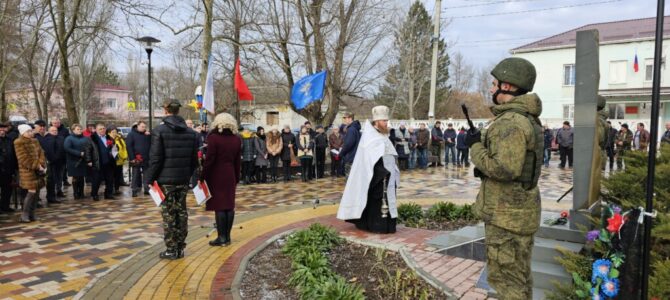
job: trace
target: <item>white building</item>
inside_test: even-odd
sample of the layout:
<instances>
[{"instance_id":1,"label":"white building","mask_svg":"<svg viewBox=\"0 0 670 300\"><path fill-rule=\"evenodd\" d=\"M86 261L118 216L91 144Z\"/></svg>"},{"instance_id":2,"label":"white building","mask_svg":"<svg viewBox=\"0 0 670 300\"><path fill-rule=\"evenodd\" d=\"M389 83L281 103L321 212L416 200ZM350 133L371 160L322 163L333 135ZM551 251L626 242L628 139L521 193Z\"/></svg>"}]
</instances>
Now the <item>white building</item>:
<instances>
[{"instance_id":1,"label":"white building","mask_svg":"<svg viewBox=\"0 0 670 300\"><path fill-rule=\"evenodd\" d=\"M654 50L655 18L649 18L592 24L584 26L537 41L511 50L513 56L525 58L534 64L537 70L537 79L534 90L543 101L542 119L555 123L560 120L572 120L574 111L575 55L576 31L595 29L599 31L600 41L599 59L600 63L600 94L607 98L610 117L614 124L621 122L631 123L641 121L648 124L651 108L652 69ZM670 72L665 64L670 34L670 17L665 17L665 28L663 54L660 116L662 125L665 120L670 120ZM635 70L634 62L637 55L639 69Z\"/></svg>"}]
</instances>

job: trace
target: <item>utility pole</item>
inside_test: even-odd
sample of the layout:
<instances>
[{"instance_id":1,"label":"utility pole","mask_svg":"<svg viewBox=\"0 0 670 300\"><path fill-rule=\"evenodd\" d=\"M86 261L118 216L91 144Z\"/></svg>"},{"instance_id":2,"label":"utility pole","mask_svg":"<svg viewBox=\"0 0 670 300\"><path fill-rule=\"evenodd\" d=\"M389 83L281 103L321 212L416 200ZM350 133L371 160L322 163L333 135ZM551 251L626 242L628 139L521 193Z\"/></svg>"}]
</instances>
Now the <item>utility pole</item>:
<instances>
[{"instance_id":1,"label":"utility pole","mask_svg":"<svg viewBox=\"0 0 670 300\"><path fill-rule=\"evenodd\" d=\"M429 106L429 110L428 114L429 122L432 123L435 121L435 109L436 87L437 76L438 58L438 53L440 30L440 20L441 4L441 0L436 0L434 10L434 31L432 39L431 38L433 48L431 68L431 78L430 89Z\"/></svg>"}]
</instances>

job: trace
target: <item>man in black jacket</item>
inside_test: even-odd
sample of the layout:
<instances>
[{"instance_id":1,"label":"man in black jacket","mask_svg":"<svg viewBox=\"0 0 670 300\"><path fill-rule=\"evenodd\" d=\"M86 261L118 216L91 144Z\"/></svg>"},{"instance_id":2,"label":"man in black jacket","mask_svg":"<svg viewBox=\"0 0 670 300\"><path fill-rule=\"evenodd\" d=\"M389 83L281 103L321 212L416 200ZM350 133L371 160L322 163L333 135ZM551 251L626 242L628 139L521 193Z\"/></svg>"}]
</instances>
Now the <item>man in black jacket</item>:
<instances>
[{"instance_id":1,"label":"man in black jacket","mask_svg":"<svg viewBox=\"0 0 670 300\"><path fill-rule=\"evenodd\" d=\"M314 138L316 151L315 155L316 159L317 178L323 178L324 174L326 154L326 149L328 146L328 140L325 132L323 126L318 125L316 130L316 134Z\"/></svg>"},{"instance_id":2,"label":"man in black jacket","mask_svg":"<svg viewBox=\"0 0 670 300\"><path fill-rule=\"evenodd\" d=\"M54 203L61 203L56 198L56 179L61 177L56 176L55 172L62 172L56 167L55 167L62 155L63 147L62 140L59 146L59 144L56 136L46 133L46 122L42 120L38 120L34 122L35 136L44 152L47 162L47 169L46 192L47 203L53 204Z\"/></svg>"},{"instance_id":3,"label":"man in black jacket","mask_svg":"<svg viewBox=\"0 0 670 300\"><path fill-rule=\"evenodd\" d=\"M99 201L98 191L103 179L105 182L104 198L113 200L115 159L112 155L112 147L114 143L113 139L108 135L104 124L98 123L94 132L91 136L93 146L97 152L99 161L99 170L92 169L92 177L91 195L94 201Z\"/></svg>"},{"instance_id":4,"label":"man in black jacket","mask_svg":"<svg viewBox=\"0 0 670 300\"><path fill-rule=\"evenodd\" d=\"M7 123L0 123L0 212L11 212L15 211L10 206L10 199L13 191L12 184L13 177L16 173L17 169L17 162L14 150L13 141L7 135L9 127Z\"/></svg>"},{"instance_id":5,"label":"man in black jacket","mask_svg":"<svg viewBox=\"0 0 670 300\"><path fill-rule=\"evenodd\" d=\"M612 126L610 121L607 121L607 127L608 129L606 145L606 152L609 160L609 164L610 170L613 170L616 152L615 151L615 143L618 133L618 131L614 128Z\"/></svg>"},{"instance_id":6,"label":"man in black jacket","mask_svg":"<svg viewBox=\"0 0 670 300\"><path fill-rule=\"evenodd\" d=\"M346 176L348 176L355 157L358 146L361 136L361 125L359 121L354 119L354 113L345 112L343 116L343 123L346 127L346 132L344 138L344 142L339 154L342 160L342 173Z\"/></svg>"},{"instance_id":7,"label":"man in black jacket","mask_svg":"<svg viewBox=\"0 0 670 300\"><path fill-rule=\"evenodd\" d=\"M61 164L58 167L60 168L61 172L60 178L62 179L62 183L56 183L56 187L58 191L61 191L58 196L63 198L62 191L62 186L70 186L70 184L67 180L66 165L65 151L61 151L63 152L62 161L58 162ZM63 125L58 117L51 119L51 125L55 127L57 131L57 135L61 137L63 141L70 135L68 128Z\"/></svg>"},{"instance_id":8,"label":"man in black jacket","mask_svg":"<svg viewBox=\"0 0 670 300\"><path fill-rule=\"evenodd\" d=\"M188 219L186 207L186 197L188 190L189 180L196 168L197 160L198 143L195 131L187 127L183 118L178 115L181 105L178 100L168 100L163 107L166 115L161 124L152 131L151 138L151 145L150 162L145 181L150 185L155 181L160 187L165 197L161 205L161 210L163 219L164 239L167 249L158 256L163 259L178 259L184 256L185 241L188 231L187 225Z\"/></svg>"},{"instance_id":9,"label":"man in black jacket","mask_svg":"<svg viewBox=\"0 0 670 300\"><path fill-rule=\"evenodd\" d=\"M132 170L132 184L131 182L132 197L137 197L143 186L144 186L144 194L147 195L149 190L148 186L142 179L149 165L151 140L150 134L144 121L139 121L136 125L132 127L131 131L126 138L126 142L128 157Z\"/></svg>"}]
</instances>

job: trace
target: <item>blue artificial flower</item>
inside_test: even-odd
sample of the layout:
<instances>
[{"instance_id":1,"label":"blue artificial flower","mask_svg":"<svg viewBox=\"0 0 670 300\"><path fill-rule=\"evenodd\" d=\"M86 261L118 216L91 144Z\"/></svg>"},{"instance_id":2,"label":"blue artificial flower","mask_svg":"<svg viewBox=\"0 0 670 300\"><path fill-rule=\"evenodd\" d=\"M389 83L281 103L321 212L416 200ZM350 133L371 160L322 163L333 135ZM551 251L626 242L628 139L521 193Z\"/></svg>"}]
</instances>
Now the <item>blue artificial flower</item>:
<instances>
[{"instance_id":1,"label":"blue artificial flower","mask_svg":"<svg viewBox=\"0 0 670 300\"><path fill-rule=\"evenodd\" d=\"M615 297L618 293L619 287L619 283L618 279L614 278L612 279L607 279L602 283L601 288L601 292L608 297Z\"/></svg>"},{"instance_id":2,"label":"blue artificial flower","mask_svg":"<svg viewBox=\"0 0 670 300\"><path fill-rule=\"evenodd\" d=\"M598 259L593 263L592 268L592 282L595 283L597 278L601 278L604 281L608 280L609 273L611 268L611 261L610 261L606 259Z\"/></svg>"},{"instance_id":3,"label":"blue artificial flower","mask_svg":"<svg viewBox=\"0 0 670 300\"><path fill-rule=\"evenodd\" d=\"M620 206L615 205L611 205L612 210L615 214L617 213L621 213L622 210Z\"/></svg>"}]
</instances>

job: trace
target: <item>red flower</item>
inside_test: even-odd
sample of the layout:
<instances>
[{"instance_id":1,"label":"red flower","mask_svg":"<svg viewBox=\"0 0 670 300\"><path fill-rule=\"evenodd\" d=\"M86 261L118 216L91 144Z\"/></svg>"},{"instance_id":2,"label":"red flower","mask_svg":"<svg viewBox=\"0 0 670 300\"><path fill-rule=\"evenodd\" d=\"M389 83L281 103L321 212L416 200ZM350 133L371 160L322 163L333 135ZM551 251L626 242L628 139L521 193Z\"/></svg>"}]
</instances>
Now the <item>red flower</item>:
<instances>
[{"instance_id":1,"label":"red flower","mask_svg":"<svg viewBox=\"0 0 670 300\"><path fill-rule=\"evenodd\" d=\"M142 162L143 160L142 156L140 155L142 154L136 154L135 156L135 160L139 162Z\"/></svg>"},{"instance_id":2,"label":"red flower","mask_svg":"<svg viewBox=\"0 0 670 300\"><path fill-rule=\"evenodd\" d=\"M623 223L623 217L619 213L615 213L612 217L607 219L608 223L607 230L612 233L617 233L621 227Z\"/></svg>"},{"instance_id":3,"label":"red flower","mask_svg":"<svg viewBox=\"0 0 670 300\"><path fill-rule=\"evenodd\" d=\"M203 157L202 151L198 151L197 155L198 159L202 159Z\"/></svg>"},{"instance_id":4,"label":"red flower","mask_svg":"<svg viewBox=\"0 0 670 300\"><path fill-rule=\"evenodd\" d=\"M112 145L113 143L113 142L111 139L107 139L106 142L106 144L108 147Z\"/></svg>"},{"instance_id":5,"label":"red flower","mask_svg":"<svg viewBox=\"0 0 670 300\"><path fill-rule=\"evenodd\" d=\"M569 215L567 211L562 211L560 215L561 218L568 218Z\"/></svg>"}]
</instances>

